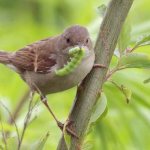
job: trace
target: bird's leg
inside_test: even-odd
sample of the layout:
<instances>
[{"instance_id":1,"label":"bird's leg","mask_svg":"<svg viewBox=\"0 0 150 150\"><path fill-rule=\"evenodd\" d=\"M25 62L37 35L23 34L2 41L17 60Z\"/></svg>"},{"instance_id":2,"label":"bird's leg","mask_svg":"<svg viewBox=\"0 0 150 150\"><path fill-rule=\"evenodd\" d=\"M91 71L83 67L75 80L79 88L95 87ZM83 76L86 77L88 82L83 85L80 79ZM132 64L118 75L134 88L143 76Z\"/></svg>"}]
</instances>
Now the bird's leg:
<instances>
[{"instance_id":1,"label":"bird's leg","mask_svg":"<svg viewBox=\"0 0 150 150\"><path fill-rule=\"evenodd\" d=\"M73 125L73 121L72 121L68 119L67 119L65 123L64 124L62 132L63 132L63 136L64 135L66 130L67 132L68 133L74 137L78 139L79 138L77 134L76 134L72 125Z\"/></svg>"},{"instance_id":2,"label":"bird's leg","mask_svg":"<svg viewBox=\"0 0 150 150\"><path fill-rule=\"evenodd\" d=\"M78 137L74 131L71 131L73 130L69 128L69 121L64 124L59 121L56 117L51 109L48 104L47 99L46 97L41 96L41 100L42 102L46 107L56 122L58 126L63 132L64 134L64 129L66 131L71 135L77 138L78 138Z\"/></svg>"},{"instance_id":3,"label":"bird's leg","mask_svg":"<svg viewBox=\"0 0 150 150\"><path fill-rule=\"evenodd\" d=\"M47 99L46 97L41 96L41 100L42 102L46 107L56 122L57 124L61 129L62 130L64 125L62 125L64 124L59 121L58 120L53 112L48 104Z\"/></svg>"},{"instance_id":4,"label":"bird's leg","mask_svg":"<svg viewBox=\"0 0 150 150\"><path fill-rule=\"evenodd\" d=\"M93 68L107 68L105 65L101 64L95 64L94 63Z\"/></svg>"}]
</instances>

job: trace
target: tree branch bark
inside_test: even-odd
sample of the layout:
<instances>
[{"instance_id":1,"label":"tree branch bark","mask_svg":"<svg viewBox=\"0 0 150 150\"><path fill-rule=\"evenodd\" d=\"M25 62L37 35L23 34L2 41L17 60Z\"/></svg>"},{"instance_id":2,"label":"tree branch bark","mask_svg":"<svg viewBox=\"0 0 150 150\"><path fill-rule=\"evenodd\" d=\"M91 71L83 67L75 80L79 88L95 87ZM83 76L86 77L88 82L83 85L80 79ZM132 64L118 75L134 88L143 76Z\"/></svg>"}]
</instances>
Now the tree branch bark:
<instances>
[{"instance_id":1,"label":"tree branch bark","mask_svg":"<svg viewBox=\"0 0 150 150\"><path fill-rule=\"evenodd\" d=\"M83 91L81 91L77 94L77 98L69 116L69 119L74 122L74 127L76 132L79 137L79 139L71 137L71 141L70 150L80 150L83 140L85 132L87 128L92 111L103 85L105 77L107 72L107 68L100 68L98 69L96 68L92 70L90 74L86 77L81 86ZM96 64L102 64L106 66L107 67L109 67L110 62L113 55L122 26L128 13L133 2L133 0L111 0L106 11L106 13L101 25L97 40L95 47L96 58L95 61ZM67 149L63 136L62 137L56 150L67 150Z\"/></svg>"}]
</instances>

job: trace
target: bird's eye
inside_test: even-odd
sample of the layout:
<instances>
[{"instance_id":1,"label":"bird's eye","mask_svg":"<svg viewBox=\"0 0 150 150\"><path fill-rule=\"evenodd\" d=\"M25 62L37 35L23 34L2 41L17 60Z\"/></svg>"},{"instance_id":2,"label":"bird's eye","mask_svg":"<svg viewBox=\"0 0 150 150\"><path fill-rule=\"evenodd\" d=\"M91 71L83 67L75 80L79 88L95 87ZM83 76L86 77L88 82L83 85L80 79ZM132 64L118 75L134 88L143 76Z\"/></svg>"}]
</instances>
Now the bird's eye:
<instances>
[{"instance_id":1,"label":"bird's eye","mask_svg":"<svg viewBox=\"0 0 150 150\"><path fill-rule=\"evenodd\" d=\"M89 39L87 39L86 42L87 44L89 41Z\"/></svg>"},{"instance_id":2,"label":"bird's eye","mask_svg":"<svg viewBox=\"0 0 150 150\"><path fill-rule=\"evenodd\" d=\"M66 40L67 43L70 43L70 39L68 37Z\"/></svg>"}]
</instances>

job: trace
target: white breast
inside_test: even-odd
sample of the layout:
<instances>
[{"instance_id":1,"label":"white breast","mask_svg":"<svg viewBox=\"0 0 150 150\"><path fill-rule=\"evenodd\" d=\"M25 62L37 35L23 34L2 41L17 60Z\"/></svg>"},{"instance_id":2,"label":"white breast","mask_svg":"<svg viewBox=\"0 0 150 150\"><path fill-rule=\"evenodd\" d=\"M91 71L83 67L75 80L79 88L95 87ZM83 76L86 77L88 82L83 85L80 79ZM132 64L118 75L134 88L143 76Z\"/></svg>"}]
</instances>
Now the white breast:
<instances>
[{"instance_id":1,"label":"white breast","mask_svg":"<svg viewBox=\"0 0 150 150\"><path fill-rule=\"evenodd\" d=\"M73 87L79 84L87 75L91 70L93 66L95 58L95 55L93 51L93 54L85 58L82 62L73 72L68 75L64 76L57 76L54 71L48 74L38 74L34 72L29 72L23 76L28 83L33 89L31 81L32 82L39 88L42 93L46 95L47 94L63 91Z\"/></svg>"}]
</instances>

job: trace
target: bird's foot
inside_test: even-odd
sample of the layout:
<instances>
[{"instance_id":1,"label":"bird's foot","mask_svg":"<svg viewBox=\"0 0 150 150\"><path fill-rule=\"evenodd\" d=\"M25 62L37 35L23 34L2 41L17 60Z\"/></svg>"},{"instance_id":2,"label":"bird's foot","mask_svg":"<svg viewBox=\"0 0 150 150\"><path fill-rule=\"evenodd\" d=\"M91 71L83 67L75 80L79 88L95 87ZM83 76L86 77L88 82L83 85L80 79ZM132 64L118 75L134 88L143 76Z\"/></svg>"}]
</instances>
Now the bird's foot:
<instances>
[{"instance_id":1,"label":"bird's foot","mask_svg":"<svg viewBox=\"0 0 150 150\"><path fill-rule=\"evenodd\" d=\"M62 131L64 135L65 133L66 132L72 136L76 138L79 138L73 129L73 127L71 127L71 126L73 122L74 121L67 120L64 124L58 121L57 124L58 126Z\"/></svg>"},{"instance_id":2,"label":"bird's foot","mask_svg":"<svg viewBox=\"0 0 150 150\"><path fill-rule=\"evenodd\" d=\"M73 122L71 121L69 121L69 119L64 123L66 124L64 124L59 121L58 120L49 106L47 102L47 98L45 97L41 97L41 100L48 110L55 120L59 128L62 130L62 131L64 135L65 131L72 136L78 138L77 134L73 131L73 127L71 126Z\"/></svg>"},{"instance_id":3,"label":"bird's foot","mask_svg":"<svg viewBox=\"0 0 150 150\"><path fill-rule=\"evenodd\" d=\"M95 64L94 63L93 68L106 68L108 67L102 64Z\"/></svg>"}]
</instances>

